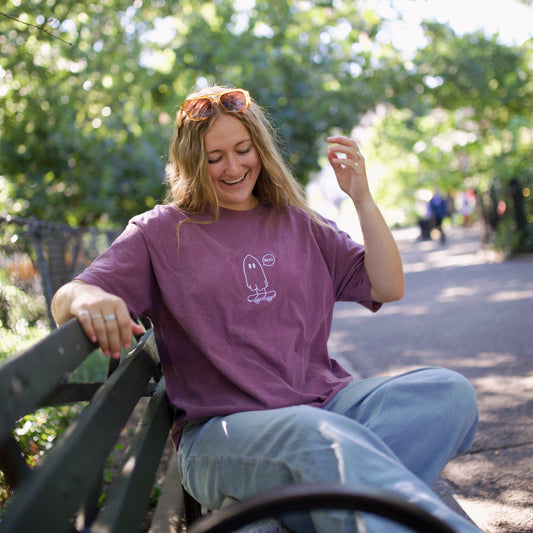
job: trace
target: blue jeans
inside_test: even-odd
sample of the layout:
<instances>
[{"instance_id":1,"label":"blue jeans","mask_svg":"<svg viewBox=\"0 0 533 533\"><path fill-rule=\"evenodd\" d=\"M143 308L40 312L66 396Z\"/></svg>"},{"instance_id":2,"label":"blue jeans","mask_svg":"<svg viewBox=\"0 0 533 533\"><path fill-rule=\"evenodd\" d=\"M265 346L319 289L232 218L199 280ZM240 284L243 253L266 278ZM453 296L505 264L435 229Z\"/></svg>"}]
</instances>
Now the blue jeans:
<instances>
[{"instance_id":1,"label":"blue jeans","mask_svg":"<svg viewBox=\"0 0 533 533\"><path fill-rule=\"evenodd\" d=\"M425 368L391 378L368 378L348 385L324 408L298 406L213 417L202 423L189 423L185 428L178 452L180 471L185 488L208 509L219 509L226 499L241 500L254 493L292 483L340 483L357 488L364 486L385 490L422 507L461 532L480 532L477 527L454 512L429 488L447 462L468 449L476 431L478 419L477 401L471 384L459 373L439 368ZM283 521L294 531L306 533L315 530L321 533L358 531L355 518L347 512L311 512L310 516L297 518L292 515ZM368 531L405 531L401 526L393 527L382 519L367 515L365 521Z\"/></svg>"}]
</instances>

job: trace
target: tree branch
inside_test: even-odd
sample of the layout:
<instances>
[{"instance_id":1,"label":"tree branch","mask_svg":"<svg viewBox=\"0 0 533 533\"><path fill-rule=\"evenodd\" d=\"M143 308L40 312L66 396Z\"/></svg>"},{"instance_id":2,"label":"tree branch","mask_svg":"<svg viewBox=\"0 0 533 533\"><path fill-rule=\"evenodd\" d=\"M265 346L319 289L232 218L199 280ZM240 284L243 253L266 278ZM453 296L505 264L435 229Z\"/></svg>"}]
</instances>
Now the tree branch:
<instances>
[{"instance_id":1,"label":"tree branch","mask_svg":"<svg viewBox=\"0 0 533 533\"><path fill-rule=\"evenodd\" d=\"M30 23L25 22L12 16L2 12L0 12L0 15L4 16L4 17L24 25L28 27L33 27L47 34L53 38L61 41L70 46L72 46L72 44L48 30L44 27L53 19L49 19L42 25L38 25Z\"/></svg>"}]
</instances>

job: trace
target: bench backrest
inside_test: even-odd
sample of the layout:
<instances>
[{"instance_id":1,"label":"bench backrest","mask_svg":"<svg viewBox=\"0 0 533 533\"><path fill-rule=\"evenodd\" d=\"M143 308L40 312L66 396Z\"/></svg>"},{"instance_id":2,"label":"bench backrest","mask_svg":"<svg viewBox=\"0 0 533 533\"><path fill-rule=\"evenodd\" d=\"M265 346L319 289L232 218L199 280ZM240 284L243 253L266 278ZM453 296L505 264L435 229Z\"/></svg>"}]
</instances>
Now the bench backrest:
<instances>
[{"instance_id":1,"label":"bench backrest","mask_svg":"<svg viewBox=\"0 0 533 533\"><path fill-rule=\"evenodd\" d=\"M69 384L63 382L96 348L83 333L77 319L73 319L22 354L8 361L0 369L0 468L8 482L14 486L14 496L7 506L1 518L0 528L2 532L24 533L38 530L58 533L75 531L73 524L77 520L79 529L87 532L108 531L130 533L139 530L151 495L153 482L172 422L172 415L159 369L157 350L151 329L142 337L131 352L102 384ZM12 434L15 421L42 406L80 401L90 401L33 470L28 467ZM141 397L146 395L151 396L139 429L127 453L122 471L107 490L106 504L102 510L98 509L103 474L107 458L115 446L121 431Z\"/></svg>"}]
</instances>

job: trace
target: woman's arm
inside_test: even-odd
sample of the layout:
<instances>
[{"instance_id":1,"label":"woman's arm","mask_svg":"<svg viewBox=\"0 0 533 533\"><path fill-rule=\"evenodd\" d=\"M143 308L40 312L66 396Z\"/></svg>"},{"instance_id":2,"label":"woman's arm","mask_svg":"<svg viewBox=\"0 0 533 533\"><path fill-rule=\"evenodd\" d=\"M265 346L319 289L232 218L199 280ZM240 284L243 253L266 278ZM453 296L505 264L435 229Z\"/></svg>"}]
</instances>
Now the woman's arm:
<instances>
[{"instance_id":1,"label":"woman's arm","mask_svg":"<svg viewBox=\"0 0 533 533\"><path fill-rule=\"evenodd\" d=\"M360 152L356 143L351 139L341 136L328 137L331 144L328 151L328 159L336 175L340 188L349 195L354 203L359 219L364 239L365 251L365 265L371 284L371 297L375 301L384 303L401 299L404 293L405 285L401 258L395 241L379 209L373 199L368 184L364 159ZM345 157L338 157L341 153Z\"/></svg>"},{"instance_id":2,"label":"woman's arm","mask_svg":"<svg viewBox=\"0 0 533 533\"><path fill-rule=\"evenodd\" d=\"M144 330L140 325L133 321L124 300L97 287L78 280L74 280L61 287L55 294L52 301L52 313L56 322L60 325L74 317L78 317L83 330L92 342L97 342L105 355L109 355L116 358L120 356L121 348L130 349L132 335L141 334Z\"/></svg>"}]
</instances>

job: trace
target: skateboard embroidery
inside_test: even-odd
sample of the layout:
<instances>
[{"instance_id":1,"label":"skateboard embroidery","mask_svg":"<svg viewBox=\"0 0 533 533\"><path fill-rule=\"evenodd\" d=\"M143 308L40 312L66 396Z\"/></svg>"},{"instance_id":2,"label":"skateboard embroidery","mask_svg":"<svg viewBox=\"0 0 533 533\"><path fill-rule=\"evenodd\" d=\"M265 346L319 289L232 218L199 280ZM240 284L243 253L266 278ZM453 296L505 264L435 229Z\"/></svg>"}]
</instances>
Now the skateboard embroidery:
<instances>
[{"instance_id":1,"label":"skateboard embroidery","mask_svg":"<svg viewBox=\"0 0 533 533\"><path fill-rule=\"evenodd\" d=\"M263 266L267 267L272 266L275 262L275 257L271 254L265 254L260 262L254 255L247 254L243 261L243 269L246 286L253 293L247 296L248 302L252 302L258 304L262 301L266 301L271 302L276 296L276 291L267 289L269 285Z\"/></svg>"}]
</instances>

